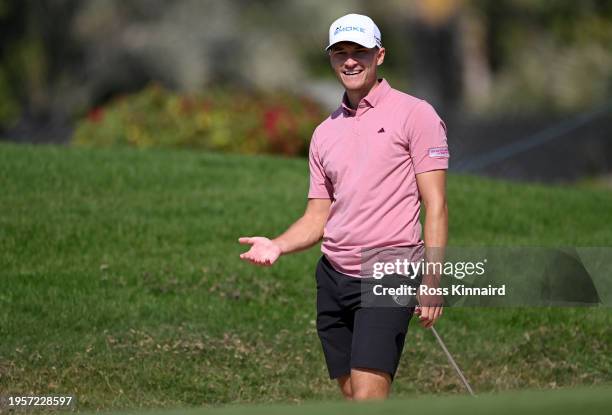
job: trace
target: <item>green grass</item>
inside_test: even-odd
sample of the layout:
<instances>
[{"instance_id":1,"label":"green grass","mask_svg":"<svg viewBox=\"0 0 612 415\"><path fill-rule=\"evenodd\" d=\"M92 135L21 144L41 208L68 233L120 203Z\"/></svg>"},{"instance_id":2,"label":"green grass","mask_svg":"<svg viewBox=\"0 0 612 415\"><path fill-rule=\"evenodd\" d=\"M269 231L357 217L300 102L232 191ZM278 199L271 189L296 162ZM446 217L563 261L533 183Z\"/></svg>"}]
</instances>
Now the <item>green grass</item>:
<instances>
[{"instance_id":1,"label":"green grass","mask_svg":"<svg viewBox=\"0 0 612 415\"><path fill-rule=\"evenodd\" d=\"M108 409L278 402L290 403L337 398L336 386L327 377L315 327L315 286L313 272L319 249L286 257L270 269L252 267L237 258L243 247L236 243L239 235L276 235L303 212L307 187L307 165L304 160L207 154L180 151L92 150L57 147L36 147L1 144L0 155L0 394L76 394L81 409ZM480 393L520 388L550 388L611 383L612 312L609 308L465 309L447 309L437 327L475 388ZM590 189L521 185L470 177L449 177L450 239L451 245L547 245L612 246L612 192ZM425 393L462 394L461 386L429 333L412 324L394 390L395 397L409 397Z\"/></svg>"},{"instance_id":2,"label":"green grass","mask_svg":"<svg viewBox=\"0 0 612 415\"><path fill-rule=\"evenodd\" d=\"M518 391L481 395L476 398L465 396L440 396L428 395L411 399L393 399L383 402L371 402L358 404L333 402L311 403L300 405L254 405L246 406L232 405L222 408L209 408L151 411L147 415L172 415L176 414L197 415L231 415L247 413L254 415L283 415L289 413L296 415L334 415L349 411L353 415L371 415L440 414L473 415L494 413L498 415L530 415L565 414L598 415L608 412L612 404L612 388L606 387L587 388L583 387L574 389L562 389L542 391Z\"/></svg>"}]
</instances>

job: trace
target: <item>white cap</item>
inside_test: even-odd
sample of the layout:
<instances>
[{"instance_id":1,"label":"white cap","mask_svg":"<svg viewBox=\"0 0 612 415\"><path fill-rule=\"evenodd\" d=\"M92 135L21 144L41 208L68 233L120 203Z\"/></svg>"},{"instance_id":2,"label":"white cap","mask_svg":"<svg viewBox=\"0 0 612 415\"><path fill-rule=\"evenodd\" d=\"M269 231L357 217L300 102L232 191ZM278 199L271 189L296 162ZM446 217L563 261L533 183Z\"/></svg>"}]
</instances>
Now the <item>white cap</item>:
<instances>
[{"instance_id":1,"label":"white cap","mask_svg":"<svg viewBox=\"0 0 612 415\"><path fill-rule=\"evenodd\" d=\"M365 15L353 14L348 14L339 18L332 23L329 30L329 44L326 49L327 50L336 43L344 41L354 42L368 48L378 47L382 47L380 31L372 19Z\"/></svg>"}]
</instances>

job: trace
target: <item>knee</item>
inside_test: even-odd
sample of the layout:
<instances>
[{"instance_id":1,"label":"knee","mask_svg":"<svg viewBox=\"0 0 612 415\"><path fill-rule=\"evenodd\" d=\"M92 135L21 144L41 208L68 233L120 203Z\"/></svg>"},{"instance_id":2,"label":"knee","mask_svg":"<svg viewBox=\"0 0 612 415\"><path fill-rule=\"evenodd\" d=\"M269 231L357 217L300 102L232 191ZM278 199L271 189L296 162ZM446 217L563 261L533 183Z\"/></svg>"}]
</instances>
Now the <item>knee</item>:
<instances>
[{"instance_id":1,"label":"knee","mask_svg":"<svg viewBox=\"0 0 612 415\"><path fill-rule=\"evenodd\" d=\"M356 388L352 391L352 395L351 399L356 401L377 400L383 400L387 398L387 391L383 390L379 388L373 388L365 386Z\"/></svg>"},{"instance_id":2,"label":"knee","mask_svg":"<svg viewBox=\"0 0 612 415\"><path fill-rule=\"evenodd\" d=\"M343 396L346 400L352 400L353 396L351 382L350 376L344 376L340 378L339 377L338 382L341 392Z\"/></svg>"},{"instance_id":3,"label":"knee","mask_svg":"<svg viewBox=\"0 0 612 415\"><path fill-rule=\"evenodd\" d=\"M390 389L392 377L388 374L383 372L367 369L353 369L351 375L352 399L356 401L373 400L387 399Z\"/></svg>"},{"instance_id":4,"label":"knee","mask_svg":"<svg viewBox=\"0 0 612 415\"><path fill-rule=\"evenodd\" d=\"M353 400L353 392L351 387L350 382L348 382L340 387L343 397L347 400Z\"/></svg>"},{"instance_id":5,"label":"knee","mask_svg":"<svg viewBox=\"0 0 612 415\"><path fill-rule=\"evenodd\" d=\"M350 400L354 400L352 391L348 391L342 390L343 397L347 400L352 401Z\"/></svg>"}]
</instances>

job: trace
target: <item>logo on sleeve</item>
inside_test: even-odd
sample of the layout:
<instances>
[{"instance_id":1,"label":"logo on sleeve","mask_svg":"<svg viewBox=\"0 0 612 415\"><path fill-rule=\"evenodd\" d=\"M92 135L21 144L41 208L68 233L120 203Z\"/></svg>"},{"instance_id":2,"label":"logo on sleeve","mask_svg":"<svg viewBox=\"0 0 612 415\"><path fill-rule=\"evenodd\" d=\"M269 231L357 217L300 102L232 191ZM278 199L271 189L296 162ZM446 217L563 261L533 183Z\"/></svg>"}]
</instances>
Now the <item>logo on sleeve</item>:
<instances>
[{"instance_id":1,"label":"logo on sleeve","mask_svg":"<svg viewBox=\"0 0 612 415\"><path fill-rule=\"evenodd\" d=\"M429 148L428 153L429 157L432 158L449 158L449 152L448 147L431 147L433 148Z\"/></svg>"}]
</instances>

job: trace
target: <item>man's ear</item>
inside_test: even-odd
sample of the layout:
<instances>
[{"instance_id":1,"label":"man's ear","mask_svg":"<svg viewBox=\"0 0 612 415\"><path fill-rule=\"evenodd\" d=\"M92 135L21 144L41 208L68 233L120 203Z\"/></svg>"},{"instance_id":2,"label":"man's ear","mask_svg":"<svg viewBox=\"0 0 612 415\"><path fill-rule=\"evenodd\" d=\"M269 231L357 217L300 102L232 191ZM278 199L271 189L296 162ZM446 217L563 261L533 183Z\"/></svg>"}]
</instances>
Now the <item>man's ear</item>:
<instances>
[{"instance_id":1,"label":"man's ear","mask_svg":"<svg viewBox=\"0 0 612 415\"><path fill-rule=\"evenodd\" d=\"M386 51L384 47L382 47L378 50L377 55L377 66L380 66L384 61L385 53Z\"/></svg>"}]
</instances>

